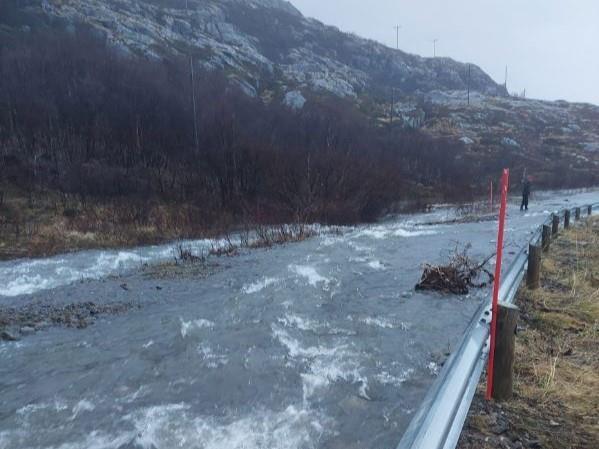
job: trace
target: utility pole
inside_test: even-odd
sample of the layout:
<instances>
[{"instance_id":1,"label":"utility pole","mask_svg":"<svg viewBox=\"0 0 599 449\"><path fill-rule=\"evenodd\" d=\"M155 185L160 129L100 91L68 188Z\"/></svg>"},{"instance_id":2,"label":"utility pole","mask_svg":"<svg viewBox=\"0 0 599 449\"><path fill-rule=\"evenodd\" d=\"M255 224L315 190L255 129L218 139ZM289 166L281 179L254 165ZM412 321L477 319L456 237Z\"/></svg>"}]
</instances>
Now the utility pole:
<instances>
[{"instance_id":1,"label":"utility pole","mask_svg":"<svg viewBox=\"0 0 599 449\"><path fill-rule=\"evenodd\" d=\"M401 25L397 25L393 27L396 31L396 49L399 50L399 30L401 29Z\"/></svg>"},{"instance_id":2,"label":"utility pole","mask_svg":"<svg viewBox=\"0 0 599 449\"><path fill-rule=\"evenodd\" d=\"M505 73L505 79L504 86L507 92L508 73L508 67L506 64Z\"/></svg>"},{"instance_id":3,"label":"utility pole","mask_svg":"<svg viewBox=\"0 0 599 449\"><path fill-rule=\"evenodd\" d=\"M190 49L189 57L190 73L190 79L192 99L193 115L193 122L194 140L196 155L199 154L199 139L198 130L197 113L197 109L195 87L195 78L193 56ZM185 0L186 13L189 18L188 0Z\"/></svg>"},{"instance_id":4,"label":"utility pole","mask_svg":"<svg viewBox=\"0 0 599 449\"><path fill-rule=\"evenodd\" d=\"M436 44L438 41L438 39L434 39L433 42L434 54L434 58L436 58Z\"/></svg>"},{"instance_id":5,"label":"utility pole","mask_svg":"<svg viewBox=\"0 0 599 449\"><path fill-rule=\"evenodd\" d=\"M468 107L470 104L470 93L471 75L471 64L468 64L468 73L467 92L467 101Z\"/></svg>"},{"instance_id":6,"label":"utility pole","mask_svg":"<svg viewBox=\"0 0 599 449\"><path fill-rule=\"evenodd\" d=\"M393 125L394 113L395 96L394 94L395 88L393 87L391 87L391 99L390 118L390 125Z\"/></svg>"},{"instance_id":7,"label":"utility pole","mask_svg":"<svg viewBox=\"0 0 599 449\"><path fill-rule=\"evenodd\" d=\"M196 154L200 153L199 152L199 142L198 131L197 114L197 110L195 88L195 78L194 71L193 56L190 55L190 73L191 83L192 97L194 128L194 139Z\"/></svg>"}]
</instances>

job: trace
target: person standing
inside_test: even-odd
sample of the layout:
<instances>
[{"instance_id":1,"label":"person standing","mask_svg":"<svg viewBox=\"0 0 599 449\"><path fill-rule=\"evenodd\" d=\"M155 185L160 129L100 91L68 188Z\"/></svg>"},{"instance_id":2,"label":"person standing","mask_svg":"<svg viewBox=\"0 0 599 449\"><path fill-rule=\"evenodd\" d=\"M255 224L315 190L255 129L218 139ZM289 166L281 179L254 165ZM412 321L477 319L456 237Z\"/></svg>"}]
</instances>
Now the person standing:
<instances>
[{"instance_id":1,"label":"person standing","mask_svg":"<svg viewBox=\"0 0 599 449\"><path fill-rule=\"evenodd\" d=\"M531 177L526 175L523 179L522 184L522 201L520 210L523 211L528 211L529 201L530 196L531 192Z\"/></svg>"}]
</instances>

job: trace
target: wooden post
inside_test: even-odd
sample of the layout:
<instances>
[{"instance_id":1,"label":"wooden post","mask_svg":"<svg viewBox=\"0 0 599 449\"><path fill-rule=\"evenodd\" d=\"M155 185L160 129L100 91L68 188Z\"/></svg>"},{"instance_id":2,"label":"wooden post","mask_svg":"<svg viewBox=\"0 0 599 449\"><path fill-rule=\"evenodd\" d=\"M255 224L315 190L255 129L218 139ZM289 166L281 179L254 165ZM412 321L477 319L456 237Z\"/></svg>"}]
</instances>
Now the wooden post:
<instances>
[{"instance_id":1,"label":"wooden post","mask_svg":"<svg viewBox=\"0 0 599 449\"><path fill-rule=\"evenodd\" d=\"M531 244L529 247L528 265L527 276L527 285L529 289L534 290L538 289L540 286L540 271L542 255L542 246L536 246Z\"/></svg>"},{"instance_id":2,"label":"wooden post","mask_svg":"<svg viewBox=\"0 0 599 449\"><path fill-rule=\"evenodd\" d=\"M493 398L497 401L505 401L511 399L513 390L513 373L515 346L515 339L519 314L519 310L514 304L500 303L499 305L497 331L497 341L495 355L493 394Z\"/></svg>"},{"instance_id":3,"label":"wooden post","mask_svg":"<svg viewBox=\"0 0 599 449\"><path fill-rule=\"evenodd\" d=\"M568 229L570 226L571 211L569 209L565 211L564 218L564 229Z\"/></svg>"},{"instance_id":4,"label":"wooden post","mask_svg":"<svg viewBox=\"0 0 599 449\"><path fill-rule=\"evenodd\" d=\"M542 230L542 245L543 251L547 252L549 250L551 242L551 227L548 225L543 225Z\"/></svg>"},{"instance_id":5,"label":"wooden post","mask_svg":"<svg viewBox=\"0 0 599 449\"><path fill-rule=\"evenodd\" d=\"M560 218L558 214L554 214L552 220L552 236L555 237L559 232L559 228Z\"/></svg>"},{"instance_id":6,"label":"wooden post","mask_svg":"<svg viewBox=\"0 0 599 449\"><path fill-rule=\"evenodd\" d=\"M579 207L578 206L575 210L575 220L578 221L581 219L581 208Z\"/></svg>"}]
</instances>

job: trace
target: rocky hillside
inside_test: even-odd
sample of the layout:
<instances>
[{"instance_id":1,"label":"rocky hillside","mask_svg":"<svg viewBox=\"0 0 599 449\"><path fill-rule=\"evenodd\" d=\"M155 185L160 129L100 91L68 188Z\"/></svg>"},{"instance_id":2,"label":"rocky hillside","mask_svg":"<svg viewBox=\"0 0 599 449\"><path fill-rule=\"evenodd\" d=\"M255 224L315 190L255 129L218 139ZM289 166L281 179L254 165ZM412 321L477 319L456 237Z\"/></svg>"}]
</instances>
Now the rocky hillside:
<instances>
[{"instance_id":1,"label":"rocky hillside","mask_svg":"<svg viewBox=\"0 0 599 449\"><path fill-rule=\"evenodd\" d=\"M13 27L51 26L69 30L84 25L120 52L156 59L168 59L171 55L190 56L200 67L222 71L249 96L262 98L264 102L280 101L300 110L311 97L326 94L348 98L363 112L382 124L390 121L411 128L419 128L429 134L462 141L466 155L481 164L517 164L547 174L542 176L550 183L550 174L568 167L570 175L597 170L599 163L599 107L558 102L544 102L511 97L481 69L446 58L425 58L392 49L376 42L343 32L304 16L287 1L278 0L5 0L13 6L12 14L0 13L1 30ZM471 90L470 105L465 92L469 85Z\"/></svg>"},{"instance_id":2,"label":"rocky hillside","mask_svg":"<svg viewBox=\"0 0 599 449\"><path fill-rule=\"evenodd\" d=\"M440 90L466 89L468 81L467 65L444 58L424 58L391 49L376 42L357 37L303 16L290 3L279 0L25 0L19 2L21 9L52 20L54 24L66 27L83 24L90 25L97 33L121 51L159 58L174 53L195 55L199 63L206 67L227 70L252 96L277 87L284 90L301 88L327 91L339 96L357 97L365 93L384 93L384 87L393 85L402 94ZM472 89L489 94L505 94L504 90L479 68L472 65L470 79Z\"/></svg>"},{"instance_id":3,"label":"rocky hillside","mask_svg":"<svg viewBox=\"0 0 599 449\"><path fill-rule=\"evenodd\" d=\"M599 107L588 104L578 104L561 101L551 102L512 97L493 97L476 94L470 96L468 105L467 92L433 92L426 95L425 106L427 118L422 125L423 130L435 136L458 139L466 145L466 154L479 161L498 159L508 164L517 159L517 164L533 173L541 183L558 187L571 185L579 177L599 172Z\"/></svg>"}]
</instances>

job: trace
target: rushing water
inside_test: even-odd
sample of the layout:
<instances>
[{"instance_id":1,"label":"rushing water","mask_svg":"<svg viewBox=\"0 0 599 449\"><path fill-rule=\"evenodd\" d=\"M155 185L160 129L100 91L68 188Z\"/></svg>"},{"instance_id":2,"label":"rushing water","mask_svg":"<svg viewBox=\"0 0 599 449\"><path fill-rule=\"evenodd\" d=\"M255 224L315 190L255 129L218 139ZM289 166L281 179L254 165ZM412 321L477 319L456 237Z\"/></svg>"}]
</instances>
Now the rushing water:
<instances>
[{"instance_id":1,"label":"rushing water","mask_svg":"<svg viewBox=\"0 0 599 449\"><path fill-rule=\"evenodd\" d=\"M441 262L456 242L472 243L472 255L481 257L494 252L496 222L426 225L450 212L442 211L392 220L374 226L351 228L342 235L325 234L307 241L267 250L248 251L237 257L219 259L222 268L207 278L190 277L158 279L140 273L139 266L172 258L172 245L123 251L89 251L41 260L24 260L0 263L0 304L12 306L35 302L49 303L135 301L144 305L124 315L104 317L85 330L54 328L13 343L0 343L0 448L113 449L138 448L150 449L193 448L219 449L394 448L437 373L439 357L455 346L481 299L487 297L488 290L464 298L412 293L423 262ZM536 203L530 213L521 213L512 205L507 232L508 260L550 212L567 204L581 204L599 200L597 192L554 195ZM201 250L213 243L204 241L188 243Z\"/></svg>"}]
</instances>

